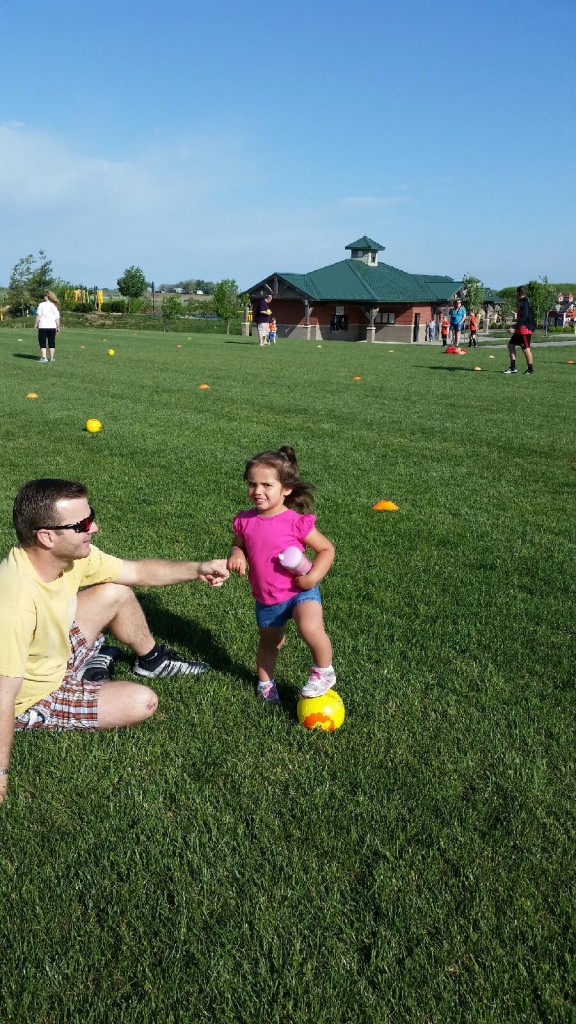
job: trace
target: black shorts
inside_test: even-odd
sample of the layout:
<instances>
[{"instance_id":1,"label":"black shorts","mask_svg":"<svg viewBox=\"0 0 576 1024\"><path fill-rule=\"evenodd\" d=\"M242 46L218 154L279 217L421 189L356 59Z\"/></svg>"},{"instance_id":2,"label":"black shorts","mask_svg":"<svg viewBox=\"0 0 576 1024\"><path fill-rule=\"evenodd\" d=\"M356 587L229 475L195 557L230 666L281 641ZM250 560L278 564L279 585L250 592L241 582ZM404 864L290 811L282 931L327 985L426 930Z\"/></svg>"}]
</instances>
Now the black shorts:
<instances>
[{"instance_id":1,"label":"black shorts","mask_svg":"<svg viewBox=\"0 0 576 1024\"><path fill-rule=\"evenodd\" d=\"M522 334L516 333L511 336L510 343L514 345L519 345L523 350L530 349L531 334Z\"/></svg>"},{"instance_id":2,"label":"black shorts","mask_svg":"<svg viewBox=\"0 0 576 1024\"><path fill-rule=\"evenodd\" d=\"M38 339L40 348L55 348L56 328L38 328Z\"/></svg>"}]
</instances>

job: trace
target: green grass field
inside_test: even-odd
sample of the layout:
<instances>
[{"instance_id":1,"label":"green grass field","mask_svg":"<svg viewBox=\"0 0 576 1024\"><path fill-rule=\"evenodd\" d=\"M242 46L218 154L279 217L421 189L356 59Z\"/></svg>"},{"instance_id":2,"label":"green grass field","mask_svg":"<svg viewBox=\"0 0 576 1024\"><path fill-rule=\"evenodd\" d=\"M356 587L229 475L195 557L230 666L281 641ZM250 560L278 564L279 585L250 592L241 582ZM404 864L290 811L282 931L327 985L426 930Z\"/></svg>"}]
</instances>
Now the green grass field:
<instances>
[{"instance_id":1,"label":"green grass field","mask_svg":"<svg viewBox=\"0 0 576 1024\"><path fill-rule=\"evenodd\" d=\"M534 378L501 376L507 360L504 347L451 358L436 348L283 341L267 350L244 338L63 331L54 366L38 365L35 335L0 331L2 433L0 535L3 553L12 544L11 505L19 484L38 475L84 479L98 514L103 549L124 556L209 557L227 553L233 514L247 505L242 475L245 458L263 448L293 444L304 475L318 486L318 527L336 544L337 560L321 588L347 720L337 734L306 733L295 721L296 698L309 669L308 653L292 631L278 665L283 712L259 705L253 693L255 628L248 584L235 577L219 591L196 584L140 593L156 638L213 663L206 682L159 682L160 713L138 729L103 734L17 734L9 800L0 813L2 1024L489 1024L574 1021L574 579L576 480L574 409L576 348L536 348ZM371 505L386 497L401 507L397 513L374 512ZM88 416L103 421L100 435L83 430Z\"/></svg>"}]
</instances>

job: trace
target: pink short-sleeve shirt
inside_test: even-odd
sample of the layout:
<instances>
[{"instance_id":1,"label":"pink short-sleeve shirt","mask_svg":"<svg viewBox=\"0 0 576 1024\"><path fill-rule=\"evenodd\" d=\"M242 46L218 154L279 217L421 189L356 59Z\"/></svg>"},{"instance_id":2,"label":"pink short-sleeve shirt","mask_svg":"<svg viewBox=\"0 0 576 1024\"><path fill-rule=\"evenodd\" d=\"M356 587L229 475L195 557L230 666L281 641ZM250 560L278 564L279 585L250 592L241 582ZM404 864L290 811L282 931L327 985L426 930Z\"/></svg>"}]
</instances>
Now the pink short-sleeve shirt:
<instances>
[{"instance_id":1,"label":"pink short-sleeve shirt","mask_svg":"<svg viewBox=\"0 0 576 1024\"><path fill-rule=\"evenodd\" d=\"M316 517L311 514L300 514L289 508L275 516L263 516L255 509L240 512L234 520L233 526L235 534L242 538L249 563L248 576L254 598L264 605L273 605L287 600L302 591L295 583L293 574L283 567L279 561L278 556L286 547L295 546L304 552L306 538L315 527Z\"/></svg>"}]
</instances>

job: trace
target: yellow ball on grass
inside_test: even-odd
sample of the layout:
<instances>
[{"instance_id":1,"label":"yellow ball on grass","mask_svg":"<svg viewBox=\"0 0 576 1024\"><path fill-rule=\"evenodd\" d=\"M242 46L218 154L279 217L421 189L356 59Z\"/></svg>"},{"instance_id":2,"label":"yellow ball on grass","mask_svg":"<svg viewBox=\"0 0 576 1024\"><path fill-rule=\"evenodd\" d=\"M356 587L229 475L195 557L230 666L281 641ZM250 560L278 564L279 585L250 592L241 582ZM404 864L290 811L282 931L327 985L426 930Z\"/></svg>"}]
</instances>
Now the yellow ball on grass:
<instances>
[{"instance_id":1,"label":"yellow ball on grass","mask_svg":"<svg viewBox=\"0 0 576 1024\"><path fill-rule=\"evenodd\" d=\"M312 731L335 731L343 724L345 717L345 707L341 697L336 691L330 689L322 697L300 698L297 705L297 714L298 720L303 727Z\"/></svg>"}]
</instances>

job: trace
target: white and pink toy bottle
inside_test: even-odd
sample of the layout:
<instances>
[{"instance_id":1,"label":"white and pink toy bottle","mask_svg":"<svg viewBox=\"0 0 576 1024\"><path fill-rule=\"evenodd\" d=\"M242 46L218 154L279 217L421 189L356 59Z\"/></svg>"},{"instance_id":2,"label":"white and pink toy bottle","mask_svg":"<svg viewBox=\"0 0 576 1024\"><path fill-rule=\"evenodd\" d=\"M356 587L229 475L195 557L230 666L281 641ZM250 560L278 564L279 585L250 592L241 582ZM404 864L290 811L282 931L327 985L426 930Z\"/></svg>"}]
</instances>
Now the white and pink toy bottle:
<instances>
[{"instance_id":1,"label":"white and pink toy bottle","mask_svg":"<svg viewBox=\"0 0 576 1024\"><path fill-rule=\"evenodd\" d=\"M310 561L300 549L295 546L289 546L278 555L279 560L283 567L295 575L303 575L309 572L312 567L312 563Z\"/></svg>"}]
</instances>

